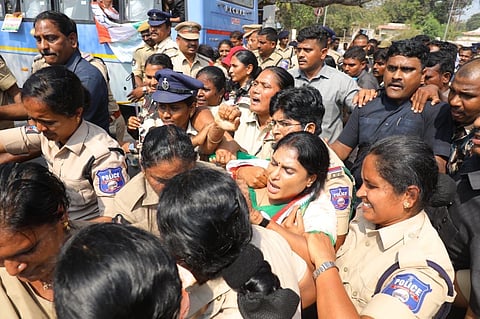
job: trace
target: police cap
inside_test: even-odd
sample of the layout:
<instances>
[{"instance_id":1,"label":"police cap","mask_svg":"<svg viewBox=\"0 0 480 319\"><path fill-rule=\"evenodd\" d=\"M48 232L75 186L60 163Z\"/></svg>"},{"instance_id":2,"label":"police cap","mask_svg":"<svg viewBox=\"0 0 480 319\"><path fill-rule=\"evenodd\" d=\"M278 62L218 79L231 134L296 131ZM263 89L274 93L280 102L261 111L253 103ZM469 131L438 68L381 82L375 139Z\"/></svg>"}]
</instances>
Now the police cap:
<instances>
[{"instance_id":1,"label":"police cap","mask_svg":"<svg viewBox=\"0 0 480 319\"><path fill-rule=\"evenodd\" d=\"M200 24L190 21L187 21L180 23L175 27L175 31L176 30L178 35L185 39L190 40L198 40L200 36L200 32L201 28Z\"/></svg>"},{"instance_id":2,"label":"police cap","mask_svg":"<svg viewBox=\"0 0 480 319\"><path fill-rule=\"evenodd\" d=\"M154 74L158 82L157 89L152 95L153 100L159 103L174 103L182 101L196 95L198 89L203 88L203 83L200 81L191 77L167 68L158 71Z\"/></svg>"},{"instance_id":3,"label":"police cap","mask_svg":"<svg viewBox=\"0 0 480 319\"><path fill-rule=\"evenodd\" d=\"M158 9L151 9L147 12L148 18L148 24L151 26L157 26L161 25L170 20L171 15Z\"/></svg>"}]
</instances>

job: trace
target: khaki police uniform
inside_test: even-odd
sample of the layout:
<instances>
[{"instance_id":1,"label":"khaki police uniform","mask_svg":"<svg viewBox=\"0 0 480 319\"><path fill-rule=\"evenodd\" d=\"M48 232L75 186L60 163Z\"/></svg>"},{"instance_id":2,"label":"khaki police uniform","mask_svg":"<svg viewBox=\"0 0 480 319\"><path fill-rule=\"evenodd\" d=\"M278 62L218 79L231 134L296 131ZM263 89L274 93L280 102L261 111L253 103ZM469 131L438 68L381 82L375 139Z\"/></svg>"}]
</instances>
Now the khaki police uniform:
<instances>
[{"instance_id":1,"label":"khaki police uniform","mask_svg":"<svg viewBox=\"0 0 480 319\"><path fill-rule=\"evenodd\" d=\"M144 173L140 172L131 179L128 183L115 197L113 201L113 205L107 206L104 212L104 216L114 217L118 214L121 214L123 218L133 225L156 235L159 235L156 216L157 212L157 208L159 201L159 196L150 185L146 179ZM197 162L196 167L202 167L217 168L215 165L203 162Z\"/></svg>"},{"instance_id":2,"label":"khaki police uniform","mask_svg":"<svg viewBox=\"0 0 480 319\"><path fill-rule=\"evenodd\" d=\"M150 56L155 53L155 49L146 44L136 49L133 54L132 65L132 73L142 79L144 78L145 68L145 63L149 56Z\"/></svg>"},{"instance_id":3,"label":"khaki police uniform","mask_svg":"<svg viewBox=\"0 0 480 319\"><path fill-rule=\"evenodd\" d=\"M453 302L453 297L447 297L447 284L437 271L427 265L427 260L432 261L441 266L448 275L449 279L453 281L454 271L447 252L441 240L424 211L408 219L389 226L377 229L375 225L363 219L362 207L358 207L355 219L351 222L349 232L345 242L338 251L336 264L346 291L360 315L369 316L373 318L432 318L438 311L441 305L446 301ZM391 273L381 284L380 293L374 294L375 289L379 279L386 270L397 262L399 263L399 269Z\"/></svg>"},{"instance_id":4,"label":"khaki police uniform","mask_svg":"<svg viewBox=\"0 0 480 319\"><path fill-rule=\"evenodd\" d=\"M159 196L150 185L147 181L143 172L140 172L132 178L129 182L118 194L114 199L113 204L106 208L104 212L104 216L114 217L118 214L120 214L129 222L135 226L141 228L158 236L159 235L156 218L157 208L159 201Z\"/></svg>"},{"instance_id":5,"label":"khaki police uniform","mask_svg":"<svg viewBox=\"0 0 480 319\"><path fill-rule=\"evenodd\" d=\"M283 56L278 53L275 51L273 51L271 55L268 57L264 59L258 54L258 51L256 54L259 66L263 69L270 66L278 66L283 59Z\"/></svg>"},{"instance_id":6,"label":"khaki police uniform","mask_svg":"<svg viewBox=\"0 0 480 319\"><path fill-rule=\"evenodd\" d=\"M11 87L17 83L16 79L15 77L6 64L2 56L0 56L0 106L8 104L8 97L6 93ZM2 120L0 123L0 129L10 128L14 126L13 121Z\"/></svg>"},{"instance_id":7,"label":"khaki police uniform","mask_svg":"<svg viewBox=\"0 0 480 319\"><path fill-rule=\"evenodd\" d=\"M272 272L276 274L280 280L282 288L290 288L300 296L298 282L304 277L306 270L306 263L297 255L291 250L286 240L277 233L273 231L254 225L253 228L253 235L251 243L262 251L265 260L268 261L272 268ZM238 310L237 295L226 283L222 278L207 281L204 285L195 285L191 286L186 289L189 294L190 302L190 309L187 318L194 318L198 319L215 318L219 319L228 318L243 318ZM299 307L293 318L301 318Z\"/></svg>"},{"instance_id":8,"label":"khaki police uniform","mask_svg":"<svg viewBox=\"0 0 480 319\"><path fill-rule=\"evenodd\" d=\"M154 53L163 53L169 56L169 57L173 57L175 55L179 52L178 47L175 41L169 36L168 37L159 43L155 45L154 49Z\"/></svg>"},{"instance_id":9,"label":"khaki police uniform","mask_svg":"<svg viewBox=\"0 0 480 319\"><path fill-rule=\"evenodd\" d=\"M212 62L207 58L202 55L197 53L191 66L190 63L181 51L178 51L177 54L172 57L173 69L174 71L184 73L182 74L188 75L195 78L198 72L205 67L212 65Z\"/></svg>"},{"instance_id":10,"label":"khaki police uniform","mask_svg":"<svg viewBox=\"0 0 480 319\"><path fill-rule=\"evenodd\" d=\"M17 277L9 275L5 269L6 268L0 268L0 310L2 318L15 319L56 319L53 302L48 301L38 296L29 285L20 281Z\"/></svg>"},{"instance_id":11,"label":"khaki police uniform","mask_svg":"<svg viewBox=\"0 0 480 319\"><path fill-rule=\"evenodd\" d=\"M277 45L276 50L277 53L281 55L285 59L291 60L291 58L295 55L295 51L293 47L291 46L287 46L284 50L281 46Z\"/></svg>"},{"instance_id":12,"label":"khaki police uniform","mask_svg":"<svg viewBox=\"0 0 480 319\"><path fill-rule=\"evenodd\" d=\"M71 219L90 219L102 214L106 206L112 205L115 194L125 185L129 178L126 169L125 157L118 143L99 127L84 120L65 144L61 146L54 141L50 141L33 126L26 126L0 131L0 142L5 148L7 152L15 155L26 154L33 151L41 151L50 171L54 174L65 184L68 196L70 200L69 215Z\"/></svg>"},{"instance_id":13,"label":"khaki police uniform","mask_svg":"<svg viewBox=\"0 0 480 319\"><path fill-rule=\"evenodd\" d=\"M334 151L322 140L327 147L329 153L330 161L326 181L323 189L327 194L336 211L337 221L337 236L345 235L347 234L354 200L354 178Z\"/></svg>"}]
</instances>

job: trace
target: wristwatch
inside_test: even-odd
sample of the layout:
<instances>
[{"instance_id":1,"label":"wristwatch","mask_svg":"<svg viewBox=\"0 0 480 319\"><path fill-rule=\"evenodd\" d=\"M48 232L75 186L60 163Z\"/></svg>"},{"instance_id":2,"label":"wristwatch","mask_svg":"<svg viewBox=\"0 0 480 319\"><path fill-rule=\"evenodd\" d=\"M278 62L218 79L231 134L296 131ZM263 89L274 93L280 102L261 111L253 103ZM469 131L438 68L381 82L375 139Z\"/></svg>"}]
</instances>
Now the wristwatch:
<instances>
[{"instance_id":1,"label":"wristwatch","mask_svg":"<svg viewBox=\"0 0 480 319\"><path fill-rule=\"evenodd\" d=\"M313 279L316 280L319 275L329 269L334 267L338 269L338 268L333 261L327 261L323 263L313 272Z\"/></svg>"},{"instance_id":2,"label":"wristwatch","mask_svg":"<svg viewBox=\"0 0 480 319\"><path fill-rule=\"evenodd\" d=\"M138 148L137 150L136 146L134 142L131 142L130 144L129 142L128 149L131 154L137 154L138 152Z\"/></svg>"}]
</instances>

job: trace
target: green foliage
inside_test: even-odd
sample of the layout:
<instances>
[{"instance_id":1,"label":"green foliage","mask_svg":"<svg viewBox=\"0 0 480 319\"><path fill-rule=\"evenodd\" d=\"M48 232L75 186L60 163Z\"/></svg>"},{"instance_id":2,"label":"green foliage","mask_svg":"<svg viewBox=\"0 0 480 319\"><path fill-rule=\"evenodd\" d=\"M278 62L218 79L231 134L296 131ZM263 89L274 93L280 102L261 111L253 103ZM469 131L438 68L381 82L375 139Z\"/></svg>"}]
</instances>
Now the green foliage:
<instances>
[{"instance_id":1,"label":"green foliage","mask_svg":"<svg viewBox=\"0 0 480 319\"><path fill-rule=\"evenodd\" d=\"M442 38L448 18L453 0L372 0L362 7L337 4L329 5L327 13L326 24L330 27L341 37L345 34L349 38L358 27L375 29L379 26L390 22L403 23L409 25L410 29L399 34L398 39L410 37L422 33L434 37ZM290 29L294 28L299 29L316 22L323 23L323 15L317 19L314 14L313 8L309 6L287 2L282 4L279 0L278 5L277 19L285 28ZM472 0L455 0L454 18L462 10L471 4ZM453 17L451 22L447 39L451 39L462 30ZM471 17L467 23L467 29L471 30L480 27L480 13Z\"/></svg>"},{"instance_id":2,"label":"green foliage","mask_svg":"<svg viewBox=\"0 0 480 319\"><path fill-rule=\"evenodd\" d=\"M474 30L480 28L480 13L476 13L469 18L466 23L466 29L469 31Z\"/></svg>"}]
</instances>

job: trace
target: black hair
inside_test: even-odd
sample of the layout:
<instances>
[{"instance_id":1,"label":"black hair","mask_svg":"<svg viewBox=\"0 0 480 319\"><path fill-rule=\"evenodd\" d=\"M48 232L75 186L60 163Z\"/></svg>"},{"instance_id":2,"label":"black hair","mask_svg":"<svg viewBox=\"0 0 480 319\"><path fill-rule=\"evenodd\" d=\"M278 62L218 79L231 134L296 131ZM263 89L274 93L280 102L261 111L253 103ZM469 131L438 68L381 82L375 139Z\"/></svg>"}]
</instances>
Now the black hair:
<instances>
[{"instance_id":1,"label":"black hair","mask_svg":"<svg viewBox=\"0 0 480 319\"><path fill-rule=\"evenodd\" d=\"M452 59L456 60L457 58L458 49L456 44L447 41L435 40L431 40L428 45L431 46L436 46L438 47L440 51L444 51L450 55Z\"/></svg>"},{"instance_id":2,"label":"black hair","mask_svg":"<svg viewBox=\"0 0 480 319\"><path fill-rule=\"evenodd\" d=\"M311 186L306 188L301 194L305 194L314 191L314 197L316 197L324 186L326 180L330 160L327 146L325 144L318 136L304 131L299 132L293 132L288 134L278 141L273 147L275 151L283 147L296 149L297 155L297 160L305 169L309 175L316 175L316 180Z\"/></svg>"},{"instance_id":3,"label":"black hair","mask_svg":"<svg viewBox=\"0 0 480 319\"><path fill-rule=\"evenodd\" d=\"M230 48L234 47L233 46L233 44L230 40L226 39L223 39L225 40L221 40L218 45L217 48L218 49L219 49L221 45L225 44L231 47Z\"/></svg>"},{"instance_id":4,"label":"black hair","mask_svg":"<svg viewBox=\"0 0 480 319\"><path fill-rule=\"evenodd\" d=\"M232 39L232 38L238 40L243 40L243 33L240 31L236 30L231 32L229 37Z\"/></svg>"},{"instance_id":5,"label":"black hair","mask_svg":"<svg viewBox=\"0 0 480 319\"><path fill-rule=\"evenodd\" d=\"M178 317L181 299L181 283L175 261L166 251L157 237L150 233L135 227L109 223L92 224L83 228L65 243L60 253L56 268L54 280L54 301L56 313L59 319L95 319L99 318L126 319L132 318L145 319L152 319L163 318L173 319Z\"/></svg>"},{"instance_id":6,"label":"black hair","mask_svg":"<svg viewBox=\"0 0 480 319\"><path fill-rule=\"evenodd\" d=\"M353 46L346 50L343 56L345 60L346 59L356 59L360 61L361 62L365 62L367 61L366 57L366 53L364 49L363 51L363 48L359 46Z\"/></svg>"},{"instance_id":7,"label":"black hair","mask_svg":"<svg viewBox=\"0 0 480 319\"><path fill-rule=\"evenodd\" d=\"M392 136L383 139L372 145L369 151L368 155L373 155L377 157L376 163L376 169L381 177L391 184L396 194L400 194L406 191L408 186L415 185L420 189L419 199L420 207L424 207L429 201L436 188L438 176L438 167L432 149L424 142L417 137L408 136Z\"/></svg>"},{"instance_id":8,"label":"black hair","mask_svg":"<svg viewBox=\"0 0 480 319\"><path fill-rule=\"evenodd\" d=\"M270 67L266 67L263 71L268 70L272 72L276 78L277 79L277 83L280 88L280 90L283 90L289 88L293 88L295 83L294 78L290 73L283 68L275 66L268 66Z\"/></svg>"},{"instance_id":9,"label":"black hair","mask_svg":"<svg viewBox=\"0 0 480 319\"><path fill-rule=\"evenodd\" d=\"M197 53L202 55L213 61L215 60L215 50L210 46L206 44L201 44L198 46Z\"/></svg>"},{"instance_id":10,"label":"black hair","mask_svg":"<svg viewBox=\"0 0 480 319\"><path fill-rule=\"evenodd\" d=\"M165 67L163 68L173 69L173 65L170 57L167 55L163 53L156 53L151 55L146 59L145 66L149 64L152 65L159 65Z\"/></svg>"},{"instance_id":11,"label":"black hair","mask_svg":"<svg viewBox=\"0 0 480 319\"><path fill-rule=\"evenodd\" d=\"M261 28L257 35L265 35L267 40L270 41L277 43L278 39L278 34L276 30L274 28L270 27Z\"/></svg>"},{"instance_id":12,"label":"black hair","mask_svg":"<svg viewBox=\"0 0 480 319\"><path fill-rule=\"evenodd\" d=\"M410 58L414 57L419 59L421 63L422 69L426 66L425 65L429 51L428 47L421 43L417 41L409 39L405 39L407 40L394 41L388 50L387 57L387 61L391 57L401 55L399 56L404 56Z\"/></svg>"},{"instance_id":13,"label":"black hair","mask_svg":"<svg viewBox=\"0 0 480 319\"><path fill-rule=\"evenodd\" d=\"M386 62L387 58L388 48L381 48L377 50L373 53L373 59L374 61L381 60Z\"/></svg>"},{"instance_id":14,"label":"black hair","mask_svg":"<svg viewBox=\"0 0 480 319\"><path fill-rule=\"evenodd\" d=\"M72 33L78 34L77 31L76 23L66 15L58 11L48 10L49 11L44 11L40 13L36 16L33 25L34 28L38 21L46 20L50 20L59 30L63 34L68 37Z\"/></svg>"},{"instance_id":15,"label":"black hair","mask_svg":"<svg viewBox=\"0 0 480 319\"><path fill-rule=\"evenodd\" d=\"M279 295L275 292L290 291L286 289L281 289L278 277L272 273L270 265L263 259L263 255L259 249L250 244L252 233L252 229L249 219L249 211L246 200L234 180L228 175L220 170L204 167L200 167L177 175L168 182L160 196L157 214L157 220L161 240L180 265L186 267L195 277L200 284L212 279L223 277L229 286L238 293L237 303L242 314L245 304L258 302L259 299L268 299L268 295ZM289 297L284 300L276 299L276 306L266 318L286 318L282 313L274 312L284 304L293 298ZM264 304L260 302L256 307L262 308ZM251 318L247 314L242 317ZM294 312L296 305L292 305ZM289 313L288 318L293 316ZM292 307L287 308L291 311Z\"/></svg>"},{"instance_id":16,"label":"black hair","mask_svg":"<svg viewBox=\"0 0 480 319\"><path fill-rule=\"evenodd\" d=\"M174 125L163 125L163 126L150 129L146 136L142 145L141 156L141 164L144 170L145 169L152 167L163 161L171 161L175 159L179 159L186 165L193 165L197 159L197 155L192 144L191 140L185 131Z\"/></svg>"},{"instance_id":17,"label":"black hair","mask_svg":"<svg viewBox=\"0 0 480 319\"><path fill-rule=\"evenodd\" d=\"M226 89L226 78L224 72L219 68L215 66L207 66L203 68L197 73L196 78L198 79L200 75L205 74L207 77L213 84L218 92L222 92L221 91Z\"/></svg>"},{"instance_id":18,"label":"black hair","mask_svg":"<svg viewBox=\"0 0 480 319\"><path fill-rule=\"evenodd\" d=\"M442 74L446 73L450 73L450 77L452 77L454 73L455 67L455 60L453 59L452 58L450 54L442 50L439 51L431 52L428 55L425 67L433 67L437 65L439 65L440 73Z\"/></svg>"},{"instance_id":19,"label":"black hair","mask_svg":"<svg viewBox=\"0 0 480 319\"><path fill-rule=\"evenodd\" d=\"M68 207L69 203L64 184L45 167L39 164L30 162L23 163L10 163L0 165L0 223L1 227L16 231L44 225L53 225L59 222L63 217Z\"/></svg>"},{"instance_id":20,"label":"black hair","mask_svg":"<svg viewBox=\"0 0 480 319\"><path fill-rule=\"evenodd\" d=\"M320 92L314 87L306 85L306 86L284 89L276 93L272 98L270 102L270 116L273 116L274 113L280 110L289 118L301 123L303 127L312 122L315 124L315 135L320 135L322 131L322 122L325 110Z\"/></svg>"},{"instance_id":21,"label":"black hair","mask_svg":"<svg viewBox=\"0 0 480 319\"><path fill-rule=\"evenodd\" d=\"M317 42L321 48L325 48L327 45L328 38L328 34L326 30L320 25L318 24L314 24L316 25L309 26L300 30L297 36L297 42L300 43L304 41L304 40L311 39L317 40Z\"/></svg>"},{"instance_id":22,"label":"black hair","mask_svg":"<svg viewBox=\"0 0 480 319\"><path fill-rule=\"evenodd\" d=\"M419 34L421 35L417 35L411 39L423 43L424 45L428 45L431 40L431 38L427 35L423 34Z\"/></svg>"},{"instance_id":23,"label":"black hair","mask_svg":"<svg viewBox=\"0 0 480 319\"><path fill-rule=\"evenodd\" d=\"M337 67L335 60L332 56L328 55L327 54L324 61L325 65L326 65L336 69Z\"/></svg>"},{"instance_id":24,"label":"black hair","mask_svg":"<svg viewBox=\"0 0 480 319\"><path fill-rule=\"evenodd\" d=\"M225 173L214 169L196 168L175 176L166 185L160 196L157 217L158 225L162 240L180 264L190 270L200 283L218 277L221 270L233 262L240 253L243 246L250 242L252 234L247 203L236 183Z\"/></svg>"},{"instance_id":25,"label":"black hair","mask_svg":"<svg viewBox=\"0 0 480 319\"><path fill-rule=\"evenodd\" d=\"M235 57L245 66L252 65L253 67L252 73L251 73L249 78L254 79L259 75L262 70L262 68L258 66L258 61L254 54L251 51L247 50L241 50L232 55Z\"/></svg>"},{"instance_id":26,"label":"black hair","mask_svg":"<svg viewBox=\"0 0 480 319\"><path fill-rule=\"evenodd\" d=\"M50 108L53 113L70 117L75 116L77 109L80 108L87 109L89 105L89 93L83 86L77 75L62 65L53 65L41 69L30 76L23 85L22 92L22 101L26 98L35 98L41 100Z\"/></svg>"}]
</instances>

